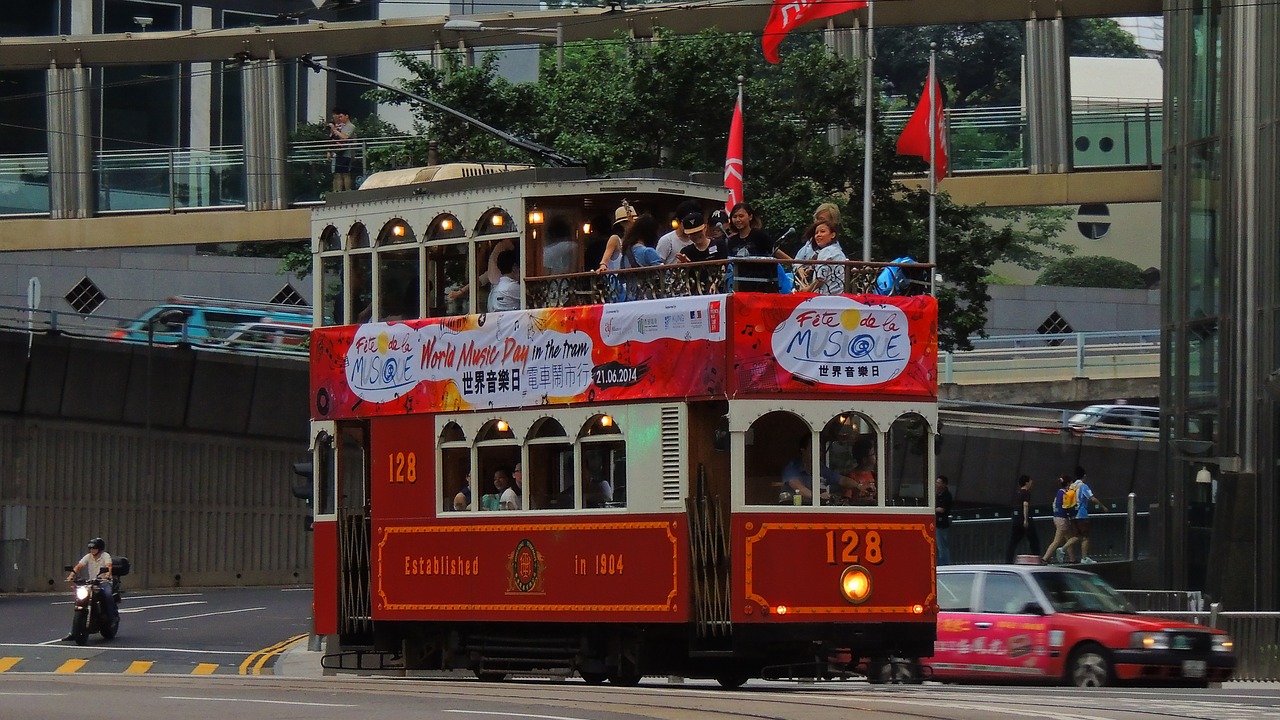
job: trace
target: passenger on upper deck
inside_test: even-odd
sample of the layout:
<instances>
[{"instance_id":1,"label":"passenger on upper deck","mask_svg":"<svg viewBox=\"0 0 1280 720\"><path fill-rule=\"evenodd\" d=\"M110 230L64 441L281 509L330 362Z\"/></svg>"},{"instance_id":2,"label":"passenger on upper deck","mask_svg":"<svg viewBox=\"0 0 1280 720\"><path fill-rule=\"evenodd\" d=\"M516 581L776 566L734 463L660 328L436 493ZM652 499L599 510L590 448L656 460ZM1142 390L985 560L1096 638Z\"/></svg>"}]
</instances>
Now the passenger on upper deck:
<instances>
[{"instance_id":1,"label":"passenger on upper deck","mask_svg":"<svg viewBox=\"0 0 1280 720\"><path fill-rule=\"evenodd\" d=\"M607 271L616 270L621 267L621 261L622 239L628 226L637 219L636 210L625 199L615 213L615 220L612 233L608 239L601 261L596 271Z\"/></svg>"},{"instance_id":2,"label":"passenger on upper deck","mask_svg":"<svg viewBox=\"0 0 1280 720\"><path fill-rule=\"evenodd\" d=\"M681 224L677 221L674 229L664 235L659 239L655 249L664 264L672 264L677 262L677 253L689 242L685 236ZM677 207L675 217L680 220L690 214L700 212L701 208L700 201L689 199L680 203Z\"/></svg>"},{"instance_id":3,"label":"passenger on upper deck","mask_svg":"<svg viewBox=\"0 0 1280 720\"><path fill-rule=\"evenodd\" d=\"M705 231L705 222L701 213L693 213L684 217L681 222L686 237L690 242L677 255L677 261L682 262L695 262L715 260L724 260L727 256L727 247L723 239L714 242Z\"/></svg>"},{"instance_id":4,"label":"passenger on upper deck","mask_svg":"<svg viewBox=\"0 0 1280 720\"><path fill-rule=\"evenodd\" d=\"M839 264L805 265L796 268L796 290L800 292L812 292L829 295L843 293L845 285L845 267ZM832 263L841 263L847 260L837 238L836 227L826 220L815 223L813 241L803 247L796 255L795 260L816 260Z\"/></svg>"},{"instance_id":5,"label":"passenger on upper deck","mask_svg":"<svg viewBox=\"0 0 1280 720\"><path fill-rule=\"evenodd\" d=\"M521 294L520 271L518 260L518 250L508 249L500 252L496 260L496 266L500 276L489 297L489 307L494 311L518 310L521 306Z\"/></svg>"},{"instance_id":6,"label":"passenger on upper deck","mask_svg":"<svg viewBox=\"0 0 1280 720\"><path fill-rule=\"evenodd\" d=\"M751 206L741 201L733 207L729 215L731 224L726 241L728 254L732 258L745 258L749 257L790 259L785 253L775 252L773 242L761 227L761 223ZM753 263L736 263L733 269L736 279L735 290L775 292L779 290L780 272L778 266Z\"/></svg>"},{"instance_id":7,"label":"passenger on upper deck","mask_svg":"<svg viewBox=\"0 0 1280 720\"><path fill-rule=\"evenodd\" d=\"M550 218L546 226L545 244L543 250L543 275L557 275L570 273L576 271L575 264L577 256L576 248L573 242L573 231L567 219L562 215L555 215Z\"/></svg>"},{"instance_id":8,"label":"passenger on upper deck","mask_svg":"<svg viewBox=\"0 0 1280 720\"><path fill-rule=\"evenodd\" d=\"M621 268L647 267L662 264L661 259L653 246L657 241L659 225L656 219L650 213L645 213L632 222L625 232L621 250Z\"/></svg>"},{"instance_id":9,"label":"passenger on upper deck","mask_svg":"<svg viewBox=\"0 0 1280 720\"><path fill-rule=\"evenodd\" d=\"M730 223L727 240L728 254L732 257L774 257L773 242L762 228L762 224L752 207L743 201L733 207L729 215Z\"/></svg>"}]
</instances>

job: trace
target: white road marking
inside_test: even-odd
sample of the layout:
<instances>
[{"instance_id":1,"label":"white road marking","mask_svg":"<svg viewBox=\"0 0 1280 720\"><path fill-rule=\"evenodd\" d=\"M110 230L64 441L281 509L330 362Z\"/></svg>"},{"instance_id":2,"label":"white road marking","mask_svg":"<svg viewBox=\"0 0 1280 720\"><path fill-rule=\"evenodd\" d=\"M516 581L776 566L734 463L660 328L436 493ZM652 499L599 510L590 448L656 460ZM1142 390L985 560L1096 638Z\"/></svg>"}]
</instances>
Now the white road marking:
<instances>
[{"instance_id":1,"label":"white road marking","mask_svg":"<svg viewBox=\"0 0 1280 720\"><path fill-rule=\"evenodd\" d=\"M115 652L142 652L175 653L226 655L244 656L252 650L222 650L156 647L126 647L111 645L97 645L91 648L96 654ZM53 640L40 643L4 643L1 647L8 648L65 647L73 651L78 647L59 640Z\"/></svg>"},{"instance_id":2,"label":"white road marking","mask_svg":"<svg viewBox=\"0 0 1280 720\"><path fill-rule=\"evenodd\" d=\"M70 693L48 693L26 692L0 692L0 696L25 697L60 697L68 695Z\"/></svg>"},{"instance_id":3,"label":"white road marking","mask_svg":"<svg viewBox=\"0 0 1280 720\"><path fill-rule=\"evenodd\" d=\"M254 608L247 608L232 610L207 613L192 615L170 618L160 618L147 621L150 623L158 623L192 619L222 615L232 614L265 610L265 607L256 607Z\"/></svg>"},{"instance_id":4,"label":"white road marking","mask_svg":"<svg viewBox=\"0 0 1280 720\"><path fill-rule=\"evenodd\" d=\"M324 703L256 699L183 696L165 696L160 699L168 700L208 702L232 702L299 706L316 707L326 707L345 708L358 707L358 705L350 704Z\"/></svg>"},{"instance_id":5,"label":"white road marking","mask_svg":"<svg viewBox=\"0 0 1280 720\"><path fill-rule=\"evenodd\" d=\"M141 611L196 605L203 605L208 604L207 601L186 601L182 602L138 607L131 606L118 608L121 614L143 612Z\"/></svg>"},{"instance_id":6,"label":"white road marking","mask_svg":"<svg viewBox=\"0 0 1280 720\"><path fill-rule=\"evenodd\" d=\"M586 719L567 716L557 716L499 712L479 711L456 709L447 709L442 711L446 713L493 716L520 718L530 718L538 720L584 720Z\"/></svg>"}]
</instances>

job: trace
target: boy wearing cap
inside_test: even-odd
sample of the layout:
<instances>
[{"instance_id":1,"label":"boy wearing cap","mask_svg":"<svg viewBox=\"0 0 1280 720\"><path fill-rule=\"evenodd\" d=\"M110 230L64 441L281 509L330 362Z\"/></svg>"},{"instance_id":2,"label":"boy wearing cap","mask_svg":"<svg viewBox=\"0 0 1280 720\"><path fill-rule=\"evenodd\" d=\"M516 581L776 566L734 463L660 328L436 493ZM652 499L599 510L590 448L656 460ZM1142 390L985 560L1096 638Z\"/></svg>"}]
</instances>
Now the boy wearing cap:
<instances>
[{"instance_id":1,"label":"boy wearing cap","mask_svg":"<svg viewBox=\"0 0 1280 720\"><path fill-rule=\"evenodd\" d=\"M682 248L688 243L688 239L684 236L681 224L677 221L674 229L664 235L659 239L655 249L665 265L678 262L677 256ZM701 208L700 201L690 199L682 202L676 207L675 218L680 219L692 213L700 212Z\"/></svg>"},{"instance_id":2,"label":"boy wearing cap","mask_svg":"<svg viewBox=\"0 0 1280 720\"><path fill-rule=\"evenodd\" d=\"M676 256L679 262L697 262L713 260L722 260L728 256L726 243L723 237L713 241L706 231L705 222L701 213L692 213L681 219L681 224L684 234L689 241Z\"/></svg>"}]
</instances>

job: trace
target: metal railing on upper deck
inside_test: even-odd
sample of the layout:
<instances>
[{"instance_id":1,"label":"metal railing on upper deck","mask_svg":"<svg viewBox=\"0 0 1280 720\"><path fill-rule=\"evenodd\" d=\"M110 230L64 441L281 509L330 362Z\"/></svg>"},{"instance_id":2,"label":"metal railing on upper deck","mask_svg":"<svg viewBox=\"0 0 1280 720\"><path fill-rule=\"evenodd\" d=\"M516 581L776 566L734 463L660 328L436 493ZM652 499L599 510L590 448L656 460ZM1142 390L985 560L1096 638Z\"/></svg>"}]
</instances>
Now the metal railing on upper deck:
<instances>
[{"instance_id":1,"label":"metal railing on upper deck","mask_svg":"<svg viewBox=\"0 0 1280 720\"><path fill-rule=\"evenodd\" d=\"M739 291L780 292L784 286L782 276L804 268L831 281L824 289L826 293L914 295L928 293L931 266L926 264L802 261L780 261L764 258L736 258L738 259L640 267L604 272L593 272L523 278L527 308L559 307L638 300L727 293Z\"/></svg>"},{"instance_id":2,"label":"metal railing on upper deck","mask_svg":"<svg viewBox=\"0 0 1280 720\"><path fill-rule=\"evenodd\" d=\"M206 208L239 208L245 206L245 166L243 145L230 145L198 149L113 150L98 153L94 160L96 213L173 212ZM1089 104L1072 112L1073 163L1075 168L1158 168L1162 143L1162 109L1158 103L1132 103L1117 101L1112 105ZM1028 125L1024 110L1019 107L946 108L951 171L1013 171L1025 169ZM0 215L43 215L49 213L49 164L47 154L0 155ZM295 142L287 154L285 166L290 202L298 206L321 201L331 182L330 140ZM375 150L401 147L411 136L355 139L352 148L364 174L393 167L377 165ZM908 110L885 112L884 120L886 132L898 133L910 114Z\"/></svg>"}]
</instances>

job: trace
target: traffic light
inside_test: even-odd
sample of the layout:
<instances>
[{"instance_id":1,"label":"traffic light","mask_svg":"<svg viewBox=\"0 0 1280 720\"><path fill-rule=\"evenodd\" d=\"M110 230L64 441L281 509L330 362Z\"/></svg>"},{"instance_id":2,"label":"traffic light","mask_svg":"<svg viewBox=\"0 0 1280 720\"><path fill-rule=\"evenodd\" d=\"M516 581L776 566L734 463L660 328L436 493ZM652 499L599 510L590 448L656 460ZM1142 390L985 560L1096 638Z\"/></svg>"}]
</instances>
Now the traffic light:
<instances>
[{"instance_id":1,"label":"traffic light","mask_svg":"<svg viewBox=\"0 0 1280 720\"><path fill-rule=\"evenodd\" d=\"M308 508L313 507L314 489L313 479L314 469L312 460L292 463L292 471L303 480L296 479L291 482L291 491L294 497L304 500ZM310 532L313 528L314 513L305 519L305 529Z\"/></svg>"}]
</instances>

